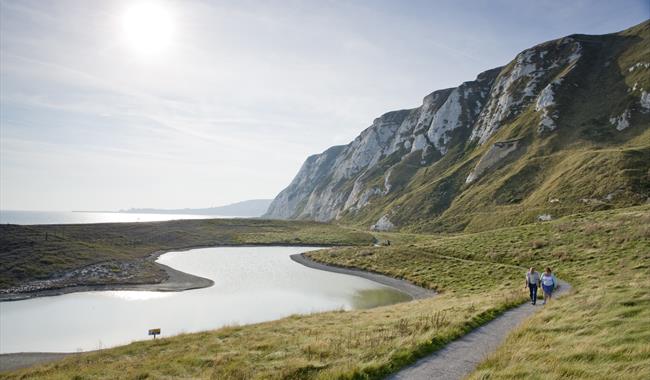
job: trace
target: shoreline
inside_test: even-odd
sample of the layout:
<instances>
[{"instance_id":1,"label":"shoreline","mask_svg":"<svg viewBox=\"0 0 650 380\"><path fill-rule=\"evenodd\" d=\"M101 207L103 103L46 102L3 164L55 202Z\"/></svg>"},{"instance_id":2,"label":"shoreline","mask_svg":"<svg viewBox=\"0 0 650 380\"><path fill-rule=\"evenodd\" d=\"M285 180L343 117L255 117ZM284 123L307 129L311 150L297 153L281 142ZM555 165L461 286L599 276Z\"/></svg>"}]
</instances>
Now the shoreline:
<instances>
[{"instance_id":1,"label":"shoreline","mask_svg":"<svg viewBox=\"0 0 650 380\"><path fill-rule=\"evenodd\" d=\"M18 293L9 293L0 295L0 303L25 300L42 297L50 297L79 292L100 291L114 291L118 290L131 291L135 290L140 291L150 291L173 292L204 288L210 287L215 284L212 280L180 271L156 262L157 258L166 253L185 251L193 249L206 248L208 247L192 247L188 248L157 251L145 257L145 260L151 261L157 268L165 272L168 277L163 281L158 283L140 284L117 283L113 284L94 284L70 286L58 288L45 289L32 292Z\"/></svg>"},{"instance_id":2,"label":"shoreline","mask_svg":"<svg viewBox=\"0 0 650 380\"><path fill-rule=\"evenodd\" d=\"M378 273L359 269L325 264L314 260L304 255L304 253L296 254L289 256L292 260L309 268L343 274L351 275L364 278L395 289L410 296L414 300L429 298L437 294L434 290L424 288L416 285L406 280L392 277Z\"/></svg>"},{"instance_id":3,"label":"shoreline","mask_svg":"<svg viewBox=\"0 0 650 380\"><path fill-rule=\"evenodd\" d=\"M187 247L159 250L144 256L144 259L150 261L160 269L166 272L167 276L167 280L157 283L128 284L130 283L98 284L79 285L56 288L45 289L31 292L17 293L10 293L0 294L0 303L7 302L19 301L42 297L50 297L79 292L100 291L115 291L119 290L132 291L147 291L176 292L210 287L215 284L212 280L180 271L156 262L161 255L172 252L182 252L195 249L229 247L272 247L276 246L280 247L285 246L323 248L335 247L339 245L323 245L284 243L262 243L258 244L234 244L202 245Z\"/></svg>"},{"instance_id":4,"label":"shoreline","mask_svg":"<svg viewBox=\"0 0 650 380\"><path fill-rule=\"evenodd\" d=\"M163 264L155 263L167 272L169 278L164 282L157 284L130 285L126 284L86 286L82 286L48 290L27 294L28 297L20 299L26 299L44 296L53 296L82 291L121 290L170 291L180 291L208 287L215 284L212 280L207 279L176 270ZM413 300L428 298L436 295L435 291L423 288L404 280L391 277L377 273L356 269L340 267L319 263L301 254L290 255L290 259L297 263L313 269L361 277L397 290L409 296ZM0 373L11 371L59 360L69 356L83 354L70 352L20 352L0 354ZM166 251L159 251L151 254L147 259L154 260L164 253L183 251L208 247L193 247ZM323 248L310 245L304 247ZM17 298L8 301L21 300Z\"/></svg>"},{"instance_id":5,"label":"shoreline","mask_svg":"<svg viewBox=\"0 0 650 380\"><path fill-rule=\"evenodd\" d=\"M35 292L23 293L11 293L0 296L0 303L26 300L43 297L51 297L80 292L105 291L147 291L174 292L211 287L214 283L212 280L179 271L165 265L153 262L155 265L166 272L168 277L165 281L159 283L147 284L106 284L82 285L51 289L40 290Z\"/></svg>"}]
</instances>

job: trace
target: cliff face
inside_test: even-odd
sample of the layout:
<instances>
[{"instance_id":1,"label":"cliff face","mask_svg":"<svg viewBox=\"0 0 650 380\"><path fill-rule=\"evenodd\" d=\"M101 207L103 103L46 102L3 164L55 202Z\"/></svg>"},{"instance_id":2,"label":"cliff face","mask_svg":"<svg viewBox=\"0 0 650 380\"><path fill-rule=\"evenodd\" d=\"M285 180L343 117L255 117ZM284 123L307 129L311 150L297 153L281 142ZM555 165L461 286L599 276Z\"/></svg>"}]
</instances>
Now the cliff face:
<instances>
[{"instance_id":1,"label":"cliff face","mask_svg":"<svg viewBox=\"0 0 650 380\"><path fill-rule=\"evenodd\" d=\"M548 195L567 186L552 186L552 176L562 175L561 161L581 152L592 152L603 160L602 166L614 171L641 162L634 175L609 183L598 177L594 189L608 193L585 196L584 190L563 195L564 201L543 213L557 215L588 206L582 199L593 199L619 190L619 204L636 204L648 198L648 178L643 176L643 159L648 155L650 115L650 23L646 22L623 32L601 36L575 35L544 43L521 52L508 65L480 73L475 80L463 83L458 87L435 91L424 98L421 106L413 109L389 112L379 117L350 144L331 148L307 159L291 184L276 197L265 216L271 218L313 219L323 221L341 219L383 230L408 226L427 229L462 229L472 225L473 214L508 211L523 223L533 217L524 213L549 206L536 191L545 187ZM531 181L536 186L519 186L511 200L499 203L505 192L513 192L513 181ZM613 146L637 149L633 152L606 153Z\"/></svg>"},{"instance_id":2,"label":"cliff face","mask_svg":"<svg viewBox=\"0 0 650 380\"><path fill-rule=\"evenodd\" d=\"M477 120L500 68L481 73L475 81L465 82L457 88L438 90L425 97L421 106L414 109L389 112L379 117L349 145L333 147L320 154L311 156L307 159L290 185L277 196L270 206L266 216L274 218L305 218L326 221L337 217L341 211L363 208L373 196L390 192L390 180L388 174L382 186L368 188L366 181L370 170L386 159L397 162L408 154L414 153L420 157L419 165L425 165L445 154L454 135L454 130L461 128L467 129Z\"/></svg>"}]
</instances>

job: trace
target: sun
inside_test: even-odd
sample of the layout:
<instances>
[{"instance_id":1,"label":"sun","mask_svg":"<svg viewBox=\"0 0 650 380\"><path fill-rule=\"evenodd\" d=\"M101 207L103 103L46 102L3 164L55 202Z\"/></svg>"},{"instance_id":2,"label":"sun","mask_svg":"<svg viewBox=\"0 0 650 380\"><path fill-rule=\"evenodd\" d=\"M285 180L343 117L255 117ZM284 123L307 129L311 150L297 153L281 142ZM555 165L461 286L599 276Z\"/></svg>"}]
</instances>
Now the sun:
<instances>
[{"instance_id":1,"label":"sun","mask_svg":"<svg viewBox=\"0 0 650 380\"><path fill-rule=\"evenodd\" d=\"M129 7L125 12L123 16L122 23L124 37L128 45L137 53L145 55L157 54L165 50L170 44L172 40L174 28L173 19L171 12L160 4L155 2L139 2Z\"/></svg>"}]
</instances>

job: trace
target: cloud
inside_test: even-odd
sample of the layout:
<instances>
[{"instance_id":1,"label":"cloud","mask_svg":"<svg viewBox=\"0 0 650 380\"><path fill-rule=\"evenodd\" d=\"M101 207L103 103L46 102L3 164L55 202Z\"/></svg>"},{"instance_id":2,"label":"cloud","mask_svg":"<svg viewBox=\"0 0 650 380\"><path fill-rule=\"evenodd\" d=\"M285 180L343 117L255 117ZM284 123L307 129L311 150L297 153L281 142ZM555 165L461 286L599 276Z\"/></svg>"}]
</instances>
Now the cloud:
<instances>
[{"instance_id":1,"label":"cloud","mask_svg":"<svg viewBox=\"0 0 650 380\"><path fill-rule=\"evenodd\" d=\"M56 208L79 208L81 203L91 208L158 207L192 207L274 195L290 181L306 156L336 144L346 144L378 116L389 110L416 107L427 93L472 79L480 71L507 63L517 51L565 30L589 32L589 18L603 19L612 8L604 2L590 8L581 3L553 24L552 31L537 21L540 9L550 6L514 2L476 3L469 7L450 1L414 1L407 7L394 1L352 2L217 2L160 0L175 14L176 37L166 53L146 60L131 53L119 26L122 13L130 1L92 2L73 0L50 2L24 0L20 2L0 1L0 133L2 140L2 207L32 208L57 204ZM632 10L609 20L610 25L631 26L634 10L647 9L638 2L627 3ZM43 197L45 190L57 196Z\"/></svg>"}]
</instances>

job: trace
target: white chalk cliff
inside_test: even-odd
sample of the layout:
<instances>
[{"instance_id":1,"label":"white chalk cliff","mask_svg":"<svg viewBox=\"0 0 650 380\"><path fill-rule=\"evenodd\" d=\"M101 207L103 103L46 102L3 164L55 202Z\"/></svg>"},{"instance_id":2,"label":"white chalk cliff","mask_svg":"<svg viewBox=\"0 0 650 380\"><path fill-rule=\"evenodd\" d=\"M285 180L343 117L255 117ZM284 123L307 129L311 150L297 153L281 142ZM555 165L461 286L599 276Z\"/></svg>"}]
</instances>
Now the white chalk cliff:
<instances>
[{"instance_id":1,"label":"white chalk cliff","mask_svg":"<svg viewBox=\"0 0 650 380\"><path fill-rule=\"evenodd\" d=\"M610 58L605 57L609 37L575 35L544 43L521 52L508 65L483 72L475 80L462 83L457 87L434 91L423 98L422 105L416 108L389 112L379 117L353 141L347 145L334 147L308 158L288 187L278 194L265 216L271 218L329 221L362 212L373 200L394 196L408 185L412 176L420 169L433 166L453 151L460 165L462 159L471 163L459 170L466 170L455 188L459 192L478 181L484 174L497 167L508 157L530 144L530 139L544 139L571 125L563 124L565 109L572 109L574 94L580 94L586 77L599 75L593 70L615 70L623 75L649 76L650 68L642 63L616 69ZM639 115L650 114L650 89L636 83L634 91L629 90L632 106L624 108L618 103L610 109L598 110L613 133L622 133L632 128ZM389 207L382 203L382 208L374 211L374 229L392 229L400 213L399 206ZM535 135L522 141L513 133L499 140L501 130L514 125L520 127L530 125ZM647 33L648 25L642 25L642 32Z\"/></svg>"}]
</instances>

